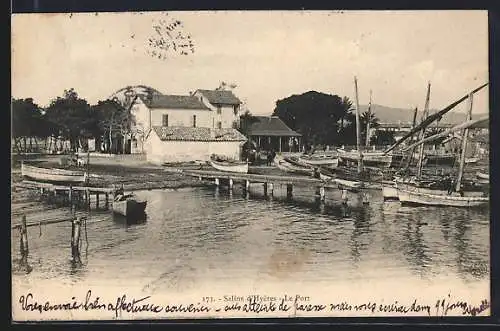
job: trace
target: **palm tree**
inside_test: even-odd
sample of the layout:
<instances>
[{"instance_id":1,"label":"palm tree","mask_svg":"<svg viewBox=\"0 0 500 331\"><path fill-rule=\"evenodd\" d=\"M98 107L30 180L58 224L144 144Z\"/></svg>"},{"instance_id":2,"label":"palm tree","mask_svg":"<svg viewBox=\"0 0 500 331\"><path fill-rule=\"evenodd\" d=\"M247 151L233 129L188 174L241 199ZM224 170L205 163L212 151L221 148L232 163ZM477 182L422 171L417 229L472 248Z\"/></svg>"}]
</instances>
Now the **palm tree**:
<instances>
[{"instance_id":1,"label":"palm tree","mask_svg":"<svg viewBox=\"0 0 500 331\"><path fill-rule=\"evenodd\" d=\"M340 121L340 125L339 132L343 131L344 127L344 122L349 119L350 115L352 115L352 114L354 110L352 101L347 97L343 97L343 98L340 105L341 105L340 110L341 113L339 115Z\"/></svg>"}]
</instances>

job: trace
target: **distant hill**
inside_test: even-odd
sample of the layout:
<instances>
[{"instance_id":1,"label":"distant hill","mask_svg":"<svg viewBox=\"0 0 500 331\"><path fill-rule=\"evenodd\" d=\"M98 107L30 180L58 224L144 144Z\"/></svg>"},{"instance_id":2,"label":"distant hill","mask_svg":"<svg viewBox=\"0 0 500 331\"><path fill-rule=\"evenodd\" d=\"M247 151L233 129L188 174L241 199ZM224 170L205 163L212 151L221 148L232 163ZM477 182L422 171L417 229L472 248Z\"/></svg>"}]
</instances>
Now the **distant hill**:
<instances>
[{"instance_id":1,"label":"distant hill","mask_svg":"<svg viewBox=\"0 0 500 331\"><path fill-rule=\"evenodd\" d=\"M404 122L411 122L413 118L414 109L394 108L381 105L373 104L372 106L372 110L379 119L381 123L398 123L399 121ZM456 109L451 111L444 115L441 122L448 124L454 124L459 123L464 121L465 117L465 113L461 112L457 112ZM361 112L367 111L368 105L360 105ZM487 114L473 114L472 118L477 118L481 116L488 115ZM420 120L423 110L419 110L417 116L417 120ZM429 114L435 113L437 110L434 109L429 111Z\"/></svg>"}]
</instances>

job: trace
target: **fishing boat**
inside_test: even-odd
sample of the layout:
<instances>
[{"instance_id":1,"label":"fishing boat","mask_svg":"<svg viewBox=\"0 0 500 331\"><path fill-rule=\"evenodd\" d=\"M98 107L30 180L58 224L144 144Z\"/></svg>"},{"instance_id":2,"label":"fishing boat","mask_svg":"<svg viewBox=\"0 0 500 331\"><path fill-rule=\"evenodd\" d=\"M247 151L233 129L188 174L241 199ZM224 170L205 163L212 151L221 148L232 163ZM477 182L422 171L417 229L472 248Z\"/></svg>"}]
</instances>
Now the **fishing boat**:
<instances>
[{"instance_id":1,"label":"fishing boat","mask_svg":"<svg viewBox=\"0 0 500 331\"><path fill-rule=\"evenodd\" d=\"M314 155L302 155L298 158L301 163L312 166L326 166L330 168L335 168L338 166L339 160L337 156L335 155L320 154Z\"/></svg>"},{"instance_id":2,"label":"fishing boat","mask_svg":"<svg viewBox=\"0 0 500 331\"><path fill-rule=\"evenodd\" d=\"M362 151L362 161L364 166L382 167L387 168L391 166L393 158L392 159L392 154L386 154L382 151ZM359 161L359 152L355 149L349 150L341 149L337 149L338 155L341 162L345 162L356 163Z\"/></svg>"},{"instance_id":3,"label":"fishing boat","mask_svg":"<svg viewBox=\"0 0 500 331\"><path fill-rule=\"evenodd\" d=\"M481 159L480 157L468 157L470 158L466 158L465 161L466 164L474 164L478 163Z\"/></svg>"},{"instance_id":4,"label":"fishing boat","mask_svg":"<svg viewBox=\"0 0 500 331\"><path fill-rule=\"evenodd\" d=\"M481 197L469 197L461 196L453 194L452 195L440 194L434 194L421 192L406 190L398 188L398 197L402 205L418 205L441 206L466 207L475 207L484 206L489 203L489 197L485 196Z\"/></svg>"},{"instance_id":5,"label":"fishing boat","mask_svg":"<svg viewBox=\"0 0 500 331\"><path fill-rule=\"evenodd\" d=\"M276 156L274 160L274 163L278 169L289 173L293 173L303 175L307 175L309 176L313 174L313 169L310 167L302 166L296 163L289 158L284 158L283 156L277 155Z\"/></svg>"},{"instance_id":6,"label":"fishing boat","mask_svg":"<svg viewBox=\"0 0 500 331\"><path fill-rule=\"evenodd\" d=\"M457 156L453 154L430 153L425 153L423 160L423 164L427 166L435 165L438 166L444 166L442 165L453 166L457 160Z\"/></svg>"},{"instance_id":7,"label":"fishing boat","mask_svg":"<svg viewBox=\"0 0 500 331\"><path fill-rule=\"evenodd\" d=\"M44 182L74 183L85 183L89 175L85 172L81 171L75 171L63 169L38 167L36 166L25 164L24 161L21 165L21 172L23 177L37 181Z\"/></svg>"},{"instance_id":8,"label":"fishing boat","mask_svg":"<svg viewBox=\"0 0 500 331\"><path fill-rule=\"evenodd\" d=\"M398 194L398 198L402 204L443 206L466 207L471 207L482 206L489 203L488 191L484 190L471 189L467 187L466 183L463 179L465 165L465 156L469 131L470 127L487 119L472 120L473 93L468 94L469 106L467 116L467 121L443 132L434 135L421 140L407 148L412 148L418 145L422 146L427 141L431 141L459 130L463 130L462 143L458 174L456 180L452 182L449 177L450 182L445 184L448 188L445 193L443 190L447 187L428 187L432 191L422 191L419 186L409 182L405 188L403 183L400 184L396 183ZM417 175L417 181L421 178ZM423 121L427 122L427 118Z\"/></svg>"},{"instance_id":9,"label":"fishing boat","mask_svg":"<svg viewBox=\"0 0 500 331\"><path fill-rule=\"evenodd\" d=\"M125 195L120 194L115 197L112 205L113 213L127 218L144 215L147 204L147 201L138 200L135 195L131 194Z\"/></svg>"},{"instance_id":10,"label":"fishing boat","mask_svg":"<svg viewBox=\"0 0 500 331\"><path fill-rule=\"evenodd\" d=\"M211 156L210 163L212 167L218 170L226 172L244 173L248 173L248 162L240 161L226 159L219 157L215 156Z\"/></svg>"}]
</instances>

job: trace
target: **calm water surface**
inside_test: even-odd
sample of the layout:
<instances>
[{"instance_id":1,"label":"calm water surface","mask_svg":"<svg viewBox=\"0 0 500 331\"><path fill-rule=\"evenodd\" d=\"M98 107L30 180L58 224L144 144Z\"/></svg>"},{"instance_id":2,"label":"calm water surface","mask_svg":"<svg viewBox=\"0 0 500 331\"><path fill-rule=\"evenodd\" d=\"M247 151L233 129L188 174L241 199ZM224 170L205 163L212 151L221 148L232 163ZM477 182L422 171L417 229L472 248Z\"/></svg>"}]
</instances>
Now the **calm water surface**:
<instances>
[{"instance_id":1,"label":"calm water surface","mask_svg":"<svg viewBox=\"0 0 500 331\"><path fill-rule=\"evenodd\" d=\"M371 191L371 204L363 205L352 194L347 208L333 202L339 192L327 192L327 208L319 209L311 202L312 192L296 193L296 202L286 202L279 198L265 200L256 186L249 198L237 191L231 194L214 188L146 191L136 193L147 200L147 222L128 226L115 221L107 214L93 212L87 227L88 246L83 234L82 254L83 266L76 268L70 264L70 224L44 225L41 237L38 227L29 228L31 273L27 275L14 275L12 280L29 281L57 279L57 283L94 286L111 282L143 287L152 293L177 288L192 288L200 284L246 281L269 282L282 280L307 282L366 281L378 280L390 283L411 278L432 281L445 277L466 283L484 281L489 278L489 211L452 208L401 207L399 202L382 202L381 191ZM19 240L17 232L13 231L12 259L19 257ZM275 195L284 196L282 188L275 186Z\"/></svg>"}]
</instances>

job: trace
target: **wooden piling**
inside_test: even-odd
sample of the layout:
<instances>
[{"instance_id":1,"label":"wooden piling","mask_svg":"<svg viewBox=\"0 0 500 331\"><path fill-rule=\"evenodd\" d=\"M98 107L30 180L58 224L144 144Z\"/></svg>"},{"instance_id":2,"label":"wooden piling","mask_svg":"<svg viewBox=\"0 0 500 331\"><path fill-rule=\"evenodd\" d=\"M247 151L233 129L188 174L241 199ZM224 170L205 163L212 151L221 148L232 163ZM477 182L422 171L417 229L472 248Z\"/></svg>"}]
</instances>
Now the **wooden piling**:
<instances>
[{"instance_id":1,"label":"wooden piling","mask_svg":"<svg viewBox=\"0 0 500 331\"><path fill-rule=\"evenodd\" d=\"M293 195L293 185L291 184L287 184L287 195L286 193L287 199L292 199Z\"/></svg>"},{"instance_id":2,"label":"wooden piling","mask_svg":"<svg viewBox=\"0 0 500 331\"><path fill-rule=\"evenodd\" d=\"M268 195L268 183L266 182L264 182L263 187L263 194L266 198Z\"/></svg>"},{"instance_id":3,"label":"wooden piling","mask_svg":"<svg viewBox=\"0 0 500 331\"><path fill-rule=\"evenodd\" d=\"M272 199L274 191L274 187L273 183L268 183L268 193L269 197L271 197Z\"/></svg>"},{"instance_id":4,"label":"wooden piling","mask_svg":"<svg viewBox=\"0 0 500 331\"><path fill-rule=\"evenodd\" d=\"M99 209L99 192L94 193L96 194L96 209Z\"/></svg>"},{"instance_id":5,"label":"wooden piling","mask_svg":"<svg viewBox=\"0 0 500 331\"><path fill-rule=\"evenodd\" d=\"M250 187L250 182L249 180L245 180L245 191L248 192Z\"/></svg>"},{"instance_id":6,"label":"wooden piling","mask_svg":"<svg viewBox=\"0 0 500 331\"><path fill-rule=\"evenodd\" d=\"M109 209L109 193L105 193L105 209Z\"/></svg>"},{"instance_id":7,"label":"wooden piling","mask_svg":"<svg viewBox=\"0 0 500 331\"><path fill-rule=\"evenodd\" d=\"M73 204L73 194L72 185L69 186L69 191L68 195L69 205L72 206Z\"/></svg>"},{"instance_id":8,"label":"wooden piling","mask_svg":"<svg viewBox=\"0 0 500 331\"><path fill-rule=\"evenodd\" d=\"M21 236L20 239L20 247L21 259L20 261L21 265L27 265L28 254L29 252L28 238L27 233L26 217L24 214L22 217L20 231Z\"/></svg>"},{"instance_id":9,"label":"wooden piling","mask_svg":"<svg viewBox=\"0 0 500 331\"><path fill-rule=\"evenodd\" d=\"M91 207L91 200L90 191L88 188L86 191L87 201L87 206L89 210Z\"/></svg>"},{"instance_id":10,"label":"wooden piling","mask_svg":"<svg viewBox=\"0 0 500 331\"><path fill-rule=\"evenodd\" d=\"M72 261L75 263L81 263L79 247L80 240L81 224L81 218L74 218L72 224L72 234L71 241Z\"/></svg>"},{"instance_id":11,"label":"wooden piling","mask_svg":"<svg viewBox=\"0 0 500 331\"><path fill-rule=\"evenodd\" d=\"M220 184L219 178L215 178L214 181L215 185L218 187Z\"/></svg>"},{"instance_id":12,"label":"wooden piling","mask_svg":"<svg viewBox=\"0 0 500 331\"><path fill-rule=\"evenodd\" d=\"M231 178L229 178L229 182L228 185L230 190L232 190L233 186L233 179Z\"/></svg>"},{"instance_id":13,"label":"wooden piling","mask_svg":"<svg viewBox=\"0 0 500 331\"><path fill-rule=\"evenodd\" d=\"M341 201L342 199L342 204L346 205L348 201L348 194L346 189L342 189L342 194Z\"/></svg>"}]
</instances>

